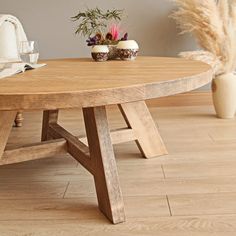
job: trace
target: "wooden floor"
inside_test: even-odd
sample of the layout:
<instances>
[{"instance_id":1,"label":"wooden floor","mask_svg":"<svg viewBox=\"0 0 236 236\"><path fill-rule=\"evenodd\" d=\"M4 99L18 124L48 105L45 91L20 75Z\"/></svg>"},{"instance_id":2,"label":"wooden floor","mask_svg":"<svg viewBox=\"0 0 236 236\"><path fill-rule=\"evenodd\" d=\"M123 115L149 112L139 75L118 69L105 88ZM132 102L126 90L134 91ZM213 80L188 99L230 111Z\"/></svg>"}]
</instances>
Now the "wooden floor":
<instances>
[{"instance_id":1,"label":"wooden floor","mask_svg":"<svg viewBox=\"0 0 236 236\"><path fill-rule=\"evenodd\" d=\"M59 236L108 235L114 236L128 235L195 236L217 235L227 236L236 234L236 120L220 120L215 118L212 107L198 107L152 108L151 112L158 123L159 129L169 151L169 155L149 160L142 159L134 142L115 146L115 150L122 189L124 197L127 217L127 222L115 226L109 223L99 211L97 207L93 181L89 174L69 156L62 156L18 164L0 167L0 236ZM29 142L34 142L40 140L41 118L41 113L24 113L25 118L24 127L13 130L8 145L13 147L18 139L23 144ZM63 111L60 117L61 123L77 135L84 133L82 117L79 111ZM109 115L111 126L115 128L121 127L124 123L117 110L111 109Z\"/></svg>"}]
</instances>

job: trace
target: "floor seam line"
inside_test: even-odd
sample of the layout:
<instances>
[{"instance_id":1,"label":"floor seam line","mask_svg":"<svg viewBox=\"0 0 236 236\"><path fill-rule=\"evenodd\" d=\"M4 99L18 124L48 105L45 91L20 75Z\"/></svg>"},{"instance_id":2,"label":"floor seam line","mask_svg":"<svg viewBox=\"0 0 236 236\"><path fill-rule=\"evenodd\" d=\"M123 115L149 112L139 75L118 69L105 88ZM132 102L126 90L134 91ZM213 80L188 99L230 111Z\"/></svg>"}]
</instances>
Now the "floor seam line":
<instances>
[{"instance_id":1,"label":"floor seam line","mask_svg":"<svg viewBox=\"0 0 236 236\"><path fill-rule=\"evenodd\" d=\"M69 181L66 187L62 198L64 199L69 186L70 182Z\"/></svg>"},{"instance_id":2,"label":"floor seam line","mask_svg":"<svg viewBox=\"0 0 236 236\"><path fill-rule=\"evenodd\" d=\"M164 179L166 179L166 175L165 174L163 165L161 163L161 167Z\"/></svg>"},{"instance_id":3,"label":"floor seam line","mask_svg":"<svg viewBox=\"0 0 236 236\"><path fill-rule=\"evenodd\" d=\"M173 215L171 209L169 199L167 194L166 197L166 198L169 211L171 218Z\"/></svg>"}]
</instances>

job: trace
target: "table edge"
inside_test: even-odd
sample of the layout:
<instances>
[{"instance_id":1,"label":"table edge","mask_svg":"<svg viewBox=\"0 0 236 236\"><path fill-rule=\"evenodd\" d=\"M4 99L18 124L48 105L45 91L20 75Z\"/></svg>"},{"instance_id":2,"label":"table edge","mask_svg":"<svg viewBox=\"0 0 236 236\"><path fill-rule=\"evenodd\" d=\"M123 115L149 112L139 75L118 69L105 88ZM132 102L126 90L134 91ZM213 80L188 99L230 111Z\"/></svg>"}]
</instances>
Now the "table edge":
<instances>
[{"instance_id":1,"label":"table edge","mask_svg":"<svg viewBox=\"0 0 236 236\"><path fill-rule=\"evenodd\" d=\"M61 109L81 107L91 107L125 103L151 99L168 96L191 91L199 88L211 82L213 74L211 67L209 65L209 69L199 74L173 80L133 85L124 87L110 88L97 90L86 90L78 92L64 92L45 94L42 93L38 94L0 94L0 110L33 110L37 109L39 110L43 109L47 110L54 109ZM34 105L37 104L37 107Z\"/></svg>"}]
</instances>

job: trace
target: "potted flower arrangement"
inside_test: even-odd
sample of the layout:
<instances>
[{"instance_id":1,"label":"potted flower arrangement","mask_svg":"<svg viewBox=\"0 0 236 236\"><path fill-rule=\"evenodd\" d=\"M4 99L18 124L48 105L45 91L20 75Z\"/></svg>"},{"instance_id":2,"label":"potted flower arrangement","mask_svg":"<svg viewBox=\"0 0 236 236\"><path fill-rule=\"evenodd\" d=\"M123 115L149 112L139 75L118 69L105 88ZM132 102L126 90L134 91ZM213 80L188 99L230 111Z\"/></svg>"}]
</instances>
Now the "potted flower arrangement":
<instances>
[{"instance_id":1,"label":"potted flower arrangement","mask_svg":"<svg viewBox=\"0 0 236 236\"><path fill-rule=\"evenodd\" d=\"M236 106L236 76L234 72L236 68L236 0L175 0L179 8L171 16L176 20L182 31L182 33L191 32L196 38L199 44L204 49L200 51L187 52L181 53L181 56L192 59L201 60L211 65L214 71L214 76L212 84L213 100L217 116L221 118L232 118L235 116Z\"/></svg>"},{"instance_id":2,"label":"potted flower arrangement","mask_svg":"<svg viewBox=\"0 0 236 236\"><path fill-rule=\"evenodd\" d=\"M103 11L98 8L93 9L88 9L83 12L79 12L76 16L72 17L73 21L79 22L75 33L83 36L88 38L86 41L88 46L92 46L92 56L94 60L99 61L104 61L108 59L116 59L118 56L117 46L120 41L128 41L128 32L121 35L121 31L119 22L122 20L123 10L111 10Z\"/></svg>"},{"instance_id":3,"label":"potted flower arrangement","mask_svg":"<svg viewBox=\"0 0 236 236\"><path fill-rule=\"evenodd\" d=\"M72 17L73 21L79 22L75 33L83 36L88 38L86 41L88 46L92 46L92 56L95 61L105 61L109 59L115 59L119 57L123 60L132 60L136 58L139 48L137 43L133 40L128 40L128 33L124 33L122 36L120 25L119 22L122 20L123 10L111 10L103 11L98 8L93 9L88 9L83 12L79 12L76 16Z\"/></svg>"}]
</instances>

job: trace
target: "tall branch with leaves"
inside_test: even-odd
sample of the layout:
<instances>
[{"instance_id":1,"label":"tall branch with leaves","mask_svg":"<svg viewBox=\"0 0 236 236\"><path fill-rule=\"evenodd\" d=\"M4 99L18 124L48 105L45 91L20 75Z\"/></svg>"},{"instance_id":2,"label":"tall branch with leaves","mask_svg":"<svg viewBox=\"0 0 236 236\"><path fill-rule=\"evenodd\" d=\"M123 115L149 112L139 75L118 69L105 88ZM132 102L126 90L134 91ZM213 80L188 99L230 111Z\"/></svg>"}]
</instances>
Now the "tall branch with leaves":
<instances>
[{"instance_id":1,"label":"tall branch with leaves","mask_svg":"<svg viewBox=\"0 0 236 236\"><path fill-rule=\"evenodd\" d=\"M111 10L103 11L97 7L94 9L88 9L83 12L80 11L76 16L71 17L72 20L79 23L75 33L80 34L86 37L90 37L91 35L99 33L99 34L103 34L106 29L107 29L109 22L114 21L118 21L122 20L123 10Z\"/></svg>"}]
</instances>

